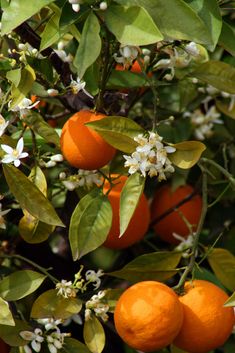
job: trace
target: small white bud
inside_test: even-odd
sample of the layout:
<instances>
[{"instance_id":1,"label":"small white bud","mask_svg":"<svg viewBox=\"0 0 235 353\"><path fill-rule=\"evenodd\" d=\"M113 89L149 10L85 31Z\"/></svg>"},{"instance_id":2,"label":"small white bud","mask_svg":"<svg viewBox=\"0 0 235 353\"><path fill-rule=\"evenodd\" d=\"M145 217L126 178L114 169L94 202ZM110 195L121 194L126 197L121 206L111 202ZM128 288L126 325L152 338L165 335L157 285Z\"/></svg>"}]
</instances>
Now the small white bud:
<instances>
[{"instance_id":1,"label":"small white bud","mask_svg":"<svg viewBox=\"0 0 235 353\"><path fill-rule=\"evenodd\" d=\"M144 58L144 63L147 64L150 62L150 56L149 55L145 55Z\"/></svg>"},{"instance_id":2,"label":"small white bud","mask_svg":"<svg viewBox=\"0 0 235 353\"><path fill-rule=\"evenodd\" d=\"M59 91L58 93L58 90L54 89L48 89L47 92L50 97L54 97L58 95Z\"/></svg>"},{"instance_id":3,"label":"small white bud","mask_svg":"<svg viewBox=\"0 0 235 353\"><path fill-rule=\"evenodd\" d=\"M108 7L106 2L104 1L100 3L100 10L101 10L105 11L107 8Z\"/></svg>"},{"instance_id":4,"label":"small white bud","mask_svg":"<svg viewBox=\"0 0 235 353\"><path fill-rule=\"evenodd\" d=\"M36 55L38 52L39 51L35 48L32 49L32 54Z\"/></svg>"},{"instance_id":5,"label":"small white bud","mask_svg":"<svg viewBox=\"0 0 235 353\"><path fill-rule=\"evenodd\" d=\"M66 173L65 172L61 172L59 175L59 179L62 180L66 179Z\"/></svg>"},{"instance_id":6,"label":"small white bud","mask_svg":"<svg viewBox=\"0 0 235 353\"><path fill-rule=\"evenodd\" d=\"M63 41L59 41L58 45L57 46L58 50L63 50L64 48L65 43Z\"/></svg>"},{"instance_id":7,"label":"small white bud","mask_svg":"<svg viewBox=\"0 0 235 353\"><path fill-rule=\"evenodd\" d=\"M51 161L58 162L62 162L63 160L63 156L60 154L55 154L57 155L53 155L51 158Z\"/></svg>"},{"instance_id":8,"label":"small white bud","mask_svg":"<svg viewBox=\"0 0 235 353\"><path fill-rule=\"evenodd\" d=\"M150 55L151 51L149 49L145 48L143 48L142 51L143 55Z\"/></svg>"},{"instance_id":9,"label":"small white bud","mask_svg":"<svg viewBox=\"0 0 235 353\"><path fill-rule=\"evenodd\" d=\"M78 4L72 4L72 8L75 12L79 12L80 10L80 5Z\"/></svg>"},{"instance_id":10,"label":"small white bud","mask_svg":"<svg viewBox=\"0 0 235 353\"><path fill-rule=\"evenodd\" d=\"M69 3L72 4L78 4L78 0L69 0Z\"/></svg>"},{"instance_id":11,"label":"small white bud","mask_svg":"<svg viewBox=\"0 0 235 353\"><path fill-rule=\"evenodd\" d=\"M47 168L51 168L55 166L56 166L56 162L54 161L50 161L52 160L48 161L49 162L45 163L45 167Z\"/></svg>"},{"instance_id":12,"label":"small white bud","mask_svg":"<svg viewBox=\"0 0 235 353\"><path fill-rule=\"evenodd\" d=\"M18 47L20 51L21 50L25 50L26 49L26 45L23 43L19 43Z\"/></svg>"}]
</instances>

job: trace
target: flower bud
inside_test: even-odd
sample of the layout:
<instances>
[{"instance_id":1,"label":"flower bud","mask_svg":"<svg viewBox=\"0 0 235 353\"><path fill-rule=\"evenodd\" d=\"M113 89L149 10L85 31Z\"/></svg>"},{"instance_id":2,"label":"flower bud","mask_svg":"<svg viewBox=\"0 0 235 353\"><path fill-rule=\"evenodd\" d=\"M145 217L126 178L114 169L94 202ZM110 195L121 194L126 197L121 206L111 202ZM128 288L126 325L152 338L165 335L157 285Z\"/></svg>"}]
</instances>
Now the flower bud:
<instances>
[{"instance_id":1,"label":"flower bud","mask_svg":"<svg viewBox=\"0 0 235 353\"><path fill-rule=\"evenodd\" d=\"M108 7L106 2L104 1L100 3L100 10L101 10L105 11L107 8Z\"/></svg>"}]
</instances>

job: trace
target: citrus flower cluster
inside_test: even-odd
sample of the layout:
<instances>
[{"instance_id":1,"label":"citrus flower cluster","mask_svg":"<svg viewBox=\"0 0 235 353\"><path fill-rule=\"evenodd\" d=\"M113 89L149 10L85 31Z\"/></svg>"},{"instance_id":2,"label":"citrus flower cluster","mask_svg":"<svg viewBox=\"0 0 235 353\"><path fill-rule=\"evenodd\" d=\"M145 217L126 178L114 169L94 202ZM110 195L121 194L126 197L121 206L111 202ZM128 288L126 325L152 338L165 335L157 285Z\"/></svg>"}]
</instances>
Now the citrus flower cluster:
<instances>
[{"instance_id":1,"label":"citrus flower cluster","mask_svg":"<svg viewBox=\"0 0 235 353\"><path fill-rule=\"evenodd\" d=\"M75 277L74 282L65 280L63 278L60 283L59 281L56 285L57 295L59 295L65 298L76 297L77 292L79 291L83 292L87 290L87 286L91 283L93 284L95 290L98 289L101 283L100 277L104 275L103 271L99 270L96 272L92 270L90 270L86 271L85 275L85 279L83 279L81 273L83 269L82 265L79 271L79 272L75 274Z\"/></svg>"},{"instance_id":2,"label":"citrus flower cluster","mask_svg":"<svg viewBox=\"0 0 235 353\"><path fill-rule=\"evenodd\" d=\"M66 177L66 174L63 172L60 173L60 179L66 188L71 191L78 187L84 187L88 189L90 189L93 185L97 185L98 186L102 184L101 176L98 174L96 170L90 170L92 171L87 170L79 169L77 174Z\"/></svg>"},{"instance_id":3,"label":"citrus flower cluster","mask_svg":"<svg viewBox=\"0 0 235 353\"><path fill-rule=\"evenodd\" d=\"M20 114L20 118L22 119L26 117L29 113L29 109L30 110L36 106L39 102L40 101L36 101L34 104L31 99L25 97L17 105L12 108L9 109L14 112L18 112ZM11 102L10 100L9 105L10 107Z\"/></svg>"},{"instance_id":4,"label":"citrus flower cluster","mask_svg":"<svg viewBox=\"0 0 235 353\"><path fill-rule=\"evenodd\" d=\"M212 136L213 134L213 130L214 124L223 124L223 121L219 119L221 115L217 110L215 106L212 106L205 114L200 110L202 109L197 109L193 112L192 113L188 112L184 113L184 117L190 117L191 122L194 127L194 132L195 138L199 140L203 140Z\"/></svg>"},{"instance_id":5,"label":"citrus flower cluster","mask_svg":"<svg viewBox=\"0 0 235 353\"><path fill-rule=\"evenodd\" d=\"M139 53L139 48L135 46L121 45L119 51L119 56L116 52L114 55L114 58L117 63L122 64L123 64L124 68L124 69L128 69L129 67L137 57Z\"/></svg>"},{"instance_id":6,"label":"citrus flower cluster","mask_svg":"<svg viewBox=\"0 0 235 353\"><path fill-rule=\"evenodd\" d=\"M109 311L109 305L102 303L101 299L106 295L106 291L99 291L97 295L93 295L90 300L89 299L86 303L85 316L85 320L88 321L91 317L92 312L98 317L102 319L104 322L108 320L108 316L107 312Z\"/></svg>"},{"instance_id":7,"label":"citrus flower cluster","mask_svg":"<svg viewBox=\"0 0 235 353\"><path fill-rule=\"evenodd\" d=\"M47 344L48 349L50 353L57 353L58 350L62 349L64 342L64 338L71 335L68 333L62 333L58 326L63 321L48 318L46 319L41 319L36 322L44 326L43 328L38 328L40 327L35 328L33 332L31 331L22 331L18 334L25 340L30 342L23 347L25 353L41 352L42 347L42 343Z\"/></svg>"},{"instance_id":8,"label":"citrus flower cluster","mask_svg":"<svg viewBox=\"0 0 235 353\"><path fill-rule=\"evenodd\" d=\"M165 173L174 173L174 168L170 160L167 155L176 151L175 147L166 145L162 142L163 138L154 132L148 132L146 135L140 134L133 139L139 144L136 149L131 156L124 155L125 160L125 167L129 167L129 173L133 174L138 171L144 176L149 175L150 177L157 176L159 181L166 180L166 176Z\"/></svg>"}]
</instances>

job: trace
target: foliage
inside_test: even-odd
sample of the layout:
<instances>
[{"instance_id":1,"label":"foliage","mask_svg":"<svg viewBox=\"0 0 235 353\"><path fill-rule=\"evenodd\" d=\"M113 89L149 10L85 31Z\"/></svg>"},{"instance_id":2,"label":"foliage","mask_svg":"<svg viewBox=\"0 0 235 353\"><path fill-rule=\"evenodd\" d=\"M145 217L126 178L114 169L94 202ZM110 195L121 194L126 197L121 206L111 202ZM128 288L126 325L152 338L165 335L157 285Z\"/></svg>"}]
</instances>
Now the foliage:
<instances>
[{"instance_id":1,"label":"foliage","mask_svg":"<svg viewBox=\"0 0 235 353\"><path fill-rule=\"evenodd\" d=\"M111 352L134 352L113 333L112 313L122 290L131 284L145 280L162 281L181 293L185 280L193 278L206 279L225 289L231 296L225 306L235 306L235 243L234 239L235 185L235 58L235 4L227 0L55 0L26 1L22 0L1 0L0 109L0 305L0 337L17 353L40 352L92 353ZM194 186L195 192L202 195L203 208L196 232L180 213L189 230L188 239L181 238L177 247L162 241L154 232L153 225L161 219L151 219L148 231L139 243L123 250L115 250L102 246L111 230L113 212L108 196L117 175L129 175L121 192L119 212L120 222L119 236L123 237L144 190L151 204L154 192L164 184L169 183L173 190L187 183ZM109 164L98 170L75 169L63 158L60 146L60 136L63 125L74 113L83 110L90 110L104 114L109 118L87 123L86 127L94 131L118 151ZM220 351L227 353L234 351L235 341L232 335ZM111 185L108 191L102 190L106 180ZM162 217L178 209L178 204ZM171 353L176 352L176 348L171 346ZM134 70L135 62L140 69ZM182 203L193 197L189 195Z\"/></svg>"}]
</instances>

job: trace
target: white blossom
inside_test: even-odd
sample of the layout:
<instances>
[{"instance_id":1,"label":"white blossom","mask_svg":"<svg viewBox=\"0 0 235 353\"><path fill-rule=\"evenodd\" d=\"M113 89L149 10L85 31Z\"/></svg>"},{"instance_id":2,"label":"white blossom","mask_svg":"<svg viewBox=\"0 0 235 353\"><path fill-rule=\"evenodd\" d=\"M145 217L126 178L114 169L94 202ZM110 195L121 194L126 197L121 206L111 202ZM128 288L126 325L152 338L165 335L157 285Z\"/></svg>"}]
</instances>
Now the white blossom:
<instances>
[{"instance_id":1,"label":"white blossom","mask_svg":"<svg viewBox=\"0 0 235 353\"><path fill-rule=\"evenodd\" d=\"M22 118L26 117L29 113L29 110L35 107L40 101L36 101L34 104L31 99L25 98L23 98L19 103L18 105L12 108L10 108L11 111L18 112L20 113L20 117ZM10 100L9 105L11 104L11 101Z\"/></svg>"},{"instance_id":2,"label":"white blossom","mask_svg":"<svg viewBox=\"0 0 235 353\"><path fill-rule=\"evenodd\" d=\"M42 325L44 326L46 331L53 330L58 330L58 325L62 324L62 320L60 319L56 319L56 320L52 318L45 318L43 319L38 319L37 322Z\"/></svg>"},{"instance_id":3,"label":"white blossom","mask_svg":"<svg viewBox=\"0 0 235 353\"><path fill-rule=\"evenodd\" d=\"M59 162L62 162L64 159L62 154L56 154L52 156L51 156L50 160L51 158L51 161Z\"/></svg>"},{"instance_id":4,"label":"white blossom","mask_svg":"<svg viewBox=\"0 0 235 353\"><path fill-rule=\"evenodd\" d=\"M87 301L85 307L86 307L85 312L85 321L88 321L91 317L92 311L98 317L100 317L104 322L108 320L108 316L107 312L109 311L109 305L102 303L101 299L103 299L106 294L106 291L99 291L97 295L93 295L90 300Z\"/></svg>"},{"instance_id":5,"label":"white blossom","mask_svg":"<svg viewBox=\"0 0 235 353\"><path fill-rule=\"evenodd\" d=\"M20 159L28 156L28 154L27 152L23 152L24 144L23 138L24 137L20 138L15 149L10 146L3 144L2 143L1 147L5 153L6 152L5 156L2 159L2 163L6 163L6 164L14 162L15 167L19 167L20 163L21 165Z\"/></svg>"},{"instance_id":6,"label":"white blossom","mask_svg":"<svg viewBox=\"0 0 235 353\"><path fill-rule=\"evenodd\" d=\"M185 46L185 50L191 55L196 57L200 55L200 52L198 48L196 43L195 42L191 42L189 43Z\"/></svg>"},{"instance_id":7,"label":"white blossom","mask_svg":"<svg viewBox=\"0 0 235 353\"><path fill-rule=\"evenodd\" d=\"M103 270L100 269L96 272L92 270L90 270L86 271L86 272L85 276L87 281L92 282L95 289L98 289L100 286L101 282L100 277L104 275L104 274Z\"/></svg>"},{"instance_id":8,"label":"white blossom","mask_svg":"<svg viewBox=\"0 0 235 353\"><path fill-rule=\"evenodd\" d=\"M6 121L0 113L0 137L3 135L9 123L9 121Z\"/></svg>"},{"instance_id":9,"label":"white blossom","mask_svg":"<svg viewBox=\"0 0 235 353\"><path fill-rule=\"evenodd\" d=\"M80 187L85 187L89 189L94 185L98 186L102 184L101 177L97 172L96 170L91 170L91 171L80 169L76 175L72 175L67 178L65 174L63 173L60 177L61 180L64 185L68 190L73 191L75 188Z\"/></svg>"},{"instance_id":10,"label":"white blossom","mask_svg":"<svg viewBox=\"0 0 235 353\"><path fill-rule=\"evenodd\" d=\"M48 334L46 338L47 342L48 348L50 352L51 353L55 353L62 348L64 343L64 339L66 336L70 336L71 335L66 333L62 333L59 331L53 331L49 336Z\"/></svg>"},{"instance_id":11,"label":"white blossom","mask_svg":"<svg viewBox=\"0 0 235 353\"><path fill-rule=\"evenodd\" d=\"M123 64L124 68L128 68L133 62L137 57L139 52L137 47L135 46L129 46L125 45L127 46L121 46L119 50L120 56L119 54L119 57L117 53L114 54L114 58L117 63Z\"/></svg>"},{"instance_id":12,"label":"white blossom","mask_svg":"<svg viewBox=\"0 0 235 353\"><path fill-rule=\"evenodd\" d=\"M22 338L27 341L31 341L30 346L31 344L32 349L36 352L40 352L41 348L41 344L44 340L44 337L41 335L43 334L41 329L39 328L37 328L33 331L35 332L27 331L22 331L19 333Z\"/></svg>"},{"instance_id":13,"label":"white blossom","mask_svg":"<svg viewBox=\"0 0 235 353\"><path fill-rule=\"evenodd\" d=\"M77 314L74 314L71 316L63 322L62 326L67 326L71 324L73 322L75 322L77 324L82 325L83 321L82 320L81 315Z\"/></svg>"},{"instance_id":14,"label":"white blossom","mask_svg":"<svg viewBox=\"0 0 235 353\"><path fill-rule=\"evenodd\" d=\"M70 87L71 89L73 94L77 94L78 92L82 90L87 95L91 98L93 98L93 96L88 93L85 88L86 84L86 82L82 81L78 76L76 80L73 80L71 76L71 80L69 88Z\"/></svg>"},{"instance_id":15,"label":"white blossom","mask_svg":"<svg viewBox=\"0 0 235 353\"><path fill-rule=\"evenodd\" d=\"M145 178L147 174L151 177L157 176L159 181L166 180L165 173L174 173L174 168L172 164L167 155L170 153L174 153L176 149L172 146L165 145L162 141L162 137L157 134L153 132L149 132L146 138L142 133L133 139L139 144L136 149L131 156L123 155L126 160L124 166L129 168L129 174L133 174L139 171Z\"/></svg>"},{"instance_id":16,"label":"white blossom","mask_svg":"<svg viewBox=\"0 0 235 353\"><path fill-rule=\"evenodd\" d=\"M194 127L194 133L195 137L199 140L203 140L212 136L214 124L223 124L223 122L220 118L221 115L217 110L215 106L213 106L204 114L200 109L196 109L193 113L187 112L183 115L186 117L190 117L191 122Z\"/></svg>"},{"instance_id":17,"label":"white blossom","mask_svg":"<svg viewBox=\"0 0 235 353\"><path fill-rule=\"evenodd\" d=\"M71 281L61 280L62 281L56 284L56 289L58 290L57 295L60 295L64 297L64 298L75 297L76 297L76 290L73 286Z\"/></svg>"}]
</instances>

